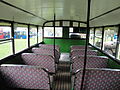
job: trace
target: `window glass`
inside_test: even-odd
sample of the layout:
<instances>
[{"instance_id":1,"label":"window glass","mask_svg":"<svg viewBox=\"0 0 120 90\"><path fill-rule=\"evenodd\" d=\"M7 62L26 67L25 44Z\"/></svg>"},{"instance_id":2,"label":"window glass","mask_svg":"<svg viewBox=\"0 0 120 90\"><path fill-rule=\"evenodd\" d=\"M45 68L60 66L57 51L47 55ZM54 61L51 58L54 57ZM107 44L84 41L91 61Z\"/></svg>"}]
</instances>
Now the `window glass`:
<instances>
[{"instance_id":1,"label":"window glass","mask_svg":"<svg viewBox=\"0 0 120 90\"><path fill-rule=\"evenodd\" d=\"M44 37L54 37L54 27L45 27L44 30ZM55 27L55 37L62 37L62 27Z\"/></svg>"},{"instance_id":2,"label":"window glass","mask_svg":"<svg viewBox=\"0 0 120 90\"><path fill-rule=\"evenodd\" d=\"M53 22L49 22L44 25L46 26L53 26Z\"/></svg>"},{"instance_id":3,"label":"window glass","mask_svg":"<svg viewBox=\"0 0 120 90\"><path fill-rule=\"evenodd\" d=\"M117 58L118 59L120 59L120 42L118 46Z\"/></svg>"},{"instance_id":4,"label":"window glass","mask_svg":"<svg viewBox=\"0 0 120 90\"><path fill-rule=\"evenodd\" d=\"M30 46L35 45L33 44L37 44L37 28L33 26L30 27L30 33L29 31L30 37Z\"/></svg>"},{"instance_id":5,"label":"window glass","mask_svg":"<svg viewBox=\"0 0 120 90\"><path fill-rule=\"evenodd\" d=\"M0 59L2 59L8 56L13 54L12 49L12 41L10 40L6 40L8 41L4 41L0 42Z\"/></svg>"},{"instance_id":6,"label":"window glass","mask_svg":"<svg viewBox=\"0 0 120 90\"><path fill-rule=\"evenodd\" d=\"M38 43L42 42L42 27L39 27L38 30Z\"/></svg>"},{"instance_id":7,"label":"window glass","mask_svg":"<svg viewBox=\"0 0 120 90\"><path fill-rule=\"evenodd\" d=\"M74 38L81 39L85 39L86 37L86 28L84 28L80 27L82 28L76 27L72 28L69 28L69 38Z\"/></svg>"},{"instance_id":8,"label":"window glass","mask_svg":"<svg viewBox=\"0 0 120 90\"><path fill-rule=\"evenodd\" d=\"M91 28L90 30L89 43L93 45L94 35L94 28Z\"/></svg>"},{"instance_id":9,"label":"window glass","mask_svg":"<svg viewBox=\"0 0 120 90\"><path fill-rule=\"evenodd\" d=\"M81 23L80 22L80 27L87 27L87 24Z\"/></svg>"},{"instance_id":10,"label":"window glass","mask_svg":"<svg viewBox=\"0 0 120 90\"><path fill-rule=\"evenodd\" d=\"M72 31L73 33L73 27L72 27L70 28L69 29L70 34Z\"/></svg>"},{"instance_id":11,"label":"window glass","mask_svg":"<svg viewBox=\"0 0 120 90\"><path fill-rule=\"evenodd\" d=\"M63 21L63 26L70 26L70 22L68 21Z\"/></svg>"},{"instance_id":12,"label":"window glass","mask_svg":"<svg viewBox=\"0 0 120 90\"><path fill-rule=\"evenodd\" d=\"M101 48L102 40L102 28L96 28L95 31L95 41L94 45L99 48Z\"/></svg>"},{"instance_id":13,"label":"window glass","mask_svg":"<svg viewBox=\"0 0 120 90\"><path fill-rule=\"evenodd\" d=\"M27 25L18 24L16 28L14 30L14 34L15 48L15 53L19 52L23 50L28 47L28 29Z\"/></svg>"},{"instance_id":14,"label":"window glass","mask_svg":"<svg viewBox=\"0 0 120 90\"><path fill-rule=\"evenodd\" d=\"M103 50L107 53L113 56L115 56L115 52L117 41L117 37L118 33L117 35L118 31L118 27L107 27L103 30L105 30L104 33L104 41Z\"/></svg>"},{"instance_id":15,"label":"window glass","mask_svg":"<svg viewBox=\"0 0 120 90\"><path fill-rule=\"evenodd\" d=\"M116 55L117 53L116 58L119 59L120 59L120 33L118 34L119 36L117 44L118 42L118 49L115 51L117 51Z\"/></svg>"},{"instance_id":16,"label":"window glass","mask_svg":"<svg viewBox=\"0 0 120 90\"><path fill-rule=\"evenodd\" d=\"M59 24L61 23L59 22L55 22L55 26L61 26Z\"/></svg>"},{"instance_id":17,"label":"window glass","mask_svg":"<svg viewBox=\"0 0 120 90\"><path fill-rule=\"evenodd\" d=\"M78 22L73 22L73 27L78 27Z\"/></svg>"},{"instance_id":18,"label":"window glass","mask_svg":"<svg viewBox=\"0 0 120 90\"><path fill-rule=\"evenodd\" d=\"M54 37L54 28L52 27L44 27L44 37Z\"/></svg>"},{"instance_id":19,"label":"window glass","mask_svg":"<svg viewBox=\"0 0 120 90\"><path fill-rule=\"evenodd\" d=\"M0 26L0 39L7 39L11 38L11 27L7 26Z\"/></svg>"},{"instance_id":20,"label":"window glass","mask_svg":"<svg viewBox=\"0 0 120 90\"><path fill-rule=\"evenodd\" d=\"M81 27L80 30L80 36L82 39L86 39L86 29L87 31L86 27Z\"/></svg>"},{"instance_id":21,"label":"window glass","mask_svg":"<svg viewBox=\"0 0 120 90\"><path fill-rule=\"evenodd\" d=\"M62 37L62 27L55 27L55 37Z\"/></svg>"}]
</instances>

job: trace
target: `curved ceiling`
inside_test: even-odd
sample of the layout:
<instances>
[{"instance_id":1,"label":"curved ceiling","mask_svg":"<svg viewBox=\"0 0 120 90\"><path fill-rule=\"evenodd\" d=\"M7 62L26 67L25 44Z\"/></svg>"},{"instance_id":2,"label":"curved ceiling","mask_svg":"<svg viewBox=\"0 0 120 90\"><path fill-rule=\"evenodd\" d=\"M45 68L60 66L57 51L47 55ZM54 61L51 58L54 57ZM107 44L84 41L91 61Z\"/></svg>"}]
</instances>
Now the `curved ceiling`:
<instances>
[{"instance_id":1,"label":"curved ceiling","mask_svg":"<svg viewBox=\"0 0 120 90\"><path fill-rule=\"evenodd\" d=\"M53 20L54 18L54 12L56 16L56 20L75 20L86 21L87 11L86 6L87 8L87 0L3 0L3 1L8 3L14 6L18 7L22 9L38 16L42 18L39 18L26 13L22 11L7 5L5 3L1 2L0 5L1 13L3 13L3 15L0 15L0 17L4 19L13 20L13 16L15 21L31 23L38 24L42 24L47 20Z\"/></svg>"},{"instance_id":2,"label":"curved ceiling","mask_svg":"<svg viewBox=\"0 0 120 90\"><path fill-rule=\"evenodd\" d=\"M45 21L49 20L53 20L54 18L54 12L56 16L56 20L72 20L87 21L87 6L88 0L2 0L0 3L0 10L1 14L0 15L0 19L15 20L13 21L28 23L33 24L37 24L42 25ZM91 0L91 8L90 19L91 19L102 14L111 10L115 8L120 6L120 0ZM120 18L120 9L118 9L118 10L95 19L91 21L90 20L90 25L93 26L102 25L100 24L105 25L117 23L120 23L117 19L116 19L112 17L116 16Z\"/></svg>"}]
</instances>

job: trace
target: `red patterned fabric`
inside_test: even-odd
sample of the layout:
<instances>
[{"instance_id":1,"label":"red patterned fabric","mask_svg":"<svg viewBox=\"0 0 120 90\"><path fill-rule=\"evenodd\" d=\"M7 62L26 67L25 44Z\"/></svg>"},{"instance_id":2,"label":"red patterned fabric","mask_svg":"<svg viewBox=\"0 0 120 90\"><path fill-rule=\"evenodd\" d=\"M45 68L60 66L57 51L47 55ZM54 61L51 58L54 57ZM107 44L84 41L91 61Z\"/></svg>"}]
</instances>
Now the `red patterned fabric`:
<instances>
[{"instance_id":1,"label":"red patterned fabric","mask_svg":"<svg viewBox=\"0 0 120 90\"><path fill-rule=\"evenodd\" d=\"M49 48L54 49L54 45L46 44L39 44L39 47L44 48ZM60 53L60 47L57 45L55 45L55 49Z\"/></svg>"},{"instance_id":2,"label":"red patterned fabric","mask_svg":"<svg viewBox=\"0 0 120 90\"><path fill-rule=\"evenodd\" d=\"M84 82L83 89L81 90L120 90L120 70L113 70L115 69L111 70L97 69L86 69L86 72ZM76 79L75 77L75 83L74 90L80 90L81 84L82 75L82 71L80 71L75 75Z\"/></svg>"},{"instance_id":3,"label":"red patterned fabric","mask_svg":"<svg viewBox=\"0 0 120 90\"><path fill-rule=\"evenodd\" d=\"M86 64L86 68L106 68L108 63L108 58L104 57L96 56L88 56L87 59ZM72 72L75 73L78 69L83 68L84 64L84 56L80 56L78 57L74 57L76 58L72 59L73 64L72 65Z\"/></svg>"},{"instance_id":4,"label":"red patterned fabric","mask_svg":"<svg viewBox=\"0 0 120 90\"><path fill-rule=\"evenodd\" d=\"M86 55L85 54L85 50L73 50L70 54L71 59L75 57L76 56ZM88 50L87 53L87 55L92 55L97 56L97 51L92 50Z\"/></svg>"},{"instance_id":5,"label":"red patterned fabric","mask_svg":"<svg viewBox=\"0 0 120 90\"><path fill-rule=\"evenodd\" d=\"M55 58L54 56L54 50L53 49L49 49L39 48L32 48L32 51L35 53L40 54L44 54L53 56L55 59L55 62L58 63L59 63L59 59L60 57L59 53L55 50Z\"/></svg>"},{"instance_id":6,"label":"red patterned fabric","mask_svg":"<svg viewBox=\"0 0 120 90\"><path fill-rule=\"evenodd\" d=\"M80 45L82 46L78 45L74 45L70 47L71 52L73 50L78 50L85 49L85 46ZM89 47L87 49L91 50L93 48Z\"/></svg>"},{"instance_id":7,"label":"red patterned fabric","mask_svg":"<svg viewBox=\"0 0 120 90\"><path fill-rule=\"evenodd\" d=\"M30 65L41 66L39 67L49 69L47 70L51 73L55 73L55 65L54 58L51 57L53 56L47 55L43 55L31 53L24 53L21 55L23 60L25 64Z\"/></svg>"},{"instance_id":8,"label":"red patterned fabric","mask_svg":"<svg viewBox=\"0 0 120 90\"><path fill-rule=\"evenodd\" d=\"M47 73L42 69L38 67L28 66L0 66L0 71L2 74L3 78L5 81L5 82L9 83L7 84L9 87L18 88L33 89L43 89L50 90L50 87L49 82L50 84L49 79L49 77Z\"/></svg>"}]
</instances>

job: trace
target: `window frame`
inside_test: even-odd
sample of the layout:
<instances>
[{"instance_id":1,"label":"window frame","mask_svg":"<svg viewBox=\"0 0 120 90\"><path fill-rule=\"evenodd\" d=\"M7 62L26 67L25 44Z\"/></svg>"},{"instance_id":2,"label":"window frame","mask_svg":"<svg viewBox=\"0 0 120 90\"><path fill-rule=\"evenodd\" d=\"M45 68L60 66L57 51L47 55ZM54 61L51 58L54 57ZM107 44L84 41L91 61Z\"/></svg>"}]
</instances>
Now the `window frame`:
<instances>
[{"instance_id":1,"label":"window frame","mask_svg":"<svg viewBox=\"0 0 120 90\"><path fill-rule=\"evenodd\" d=\"M0 63L3 59L3 61L8 57L12 57L10 56L16 55L24 51L25 50L29 49L30 47L30 42L29 38L30 40L29 35L30 37L29 33L30 29L30 25L38 27L36 26L40 27L44 27L43 26L31 24L25 23L17 22L6 20L0 20L0 23L5 23L9 25L4 25L0 24L0 26L7 26L11 28L11 33L10 31L11 37L11 38L4 39L0 40L0 42L4 42L9 41L7 42L11 41L12 43L11 48L12 52L13 53L9 55L0 59ZM20 52L15 53L15 47L14 34L14 25L15 23L20 24L27 25L28 33L28 47L23 50L19 51ZM42 34L42 43L43 41L43 33ZM37 39L38 41L38 31L37 33ZM33 46L39 43L37 42L37 43L33 45ZM43 32L43 28L42 31ZM41 42L40 41L40 43L41 43Z\"/></svg>"}]
</instances>

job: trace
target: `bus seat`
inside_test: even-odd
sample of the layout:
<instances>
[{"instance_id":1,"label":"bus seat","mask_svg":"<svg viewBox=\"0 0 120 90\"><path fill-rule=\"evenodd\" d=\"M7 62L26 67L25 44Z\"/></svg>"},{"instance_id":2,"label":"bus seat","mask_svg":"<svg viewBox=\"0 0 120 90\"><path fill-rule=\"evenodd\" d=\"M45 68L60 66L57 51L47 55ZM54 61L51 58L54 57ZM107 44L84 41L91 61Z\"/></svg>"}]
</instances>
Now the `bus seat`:
<instances>
[{"instance_id":1,"label":"bus seat","mask_svg":"<svg viewBox=\"0 0 120 90\"><path fill-rule=\"evenodd\" d=\"M86 67L87 68L107 68L108 62L108 58L107 57L97 56L87 56ZM84 64L84 56L78 56L72 59L72 67L71 70L72 68L72 73L75 73L78 69L83 68Z\"/></svg>"},{"instance_id":2,"label":"bus seat","mask_svg":"<svg viewBox=\"0 0 120 90\"><path fill-rule=\"evenodd\" d=\"M2 66L1 64L0 68L0 72L2 77L1 77L5 82L7 85L7 87L12 88L18 88L29 89L33 89L46 90L50 90L51 86L50 87L50 82L48 73L43 69L39 67L31 66L23 66L25 65L21 66L22 65L14 66L15 65L11 66L13 65L9 66L10 65Z\"/></svg>"},{"instance_id":3,"label":"bus seat","mask_svg":"<svg viewBox=\"0 0 120 90\"><path fill-rule=\"evenodd\" d=\"M48 69L49 73L55 73L56 69L55 62L54 63L54 58L53 57L49 55L45 55L32 53L25 53L21 54L21 56L23 60L23 62L27 65L31 65L40 66L40 67Z\"/></svg>"},{"instance_id":4,"label":"bus seat","mask_svg":"<svg viewBox=\"0 0 120 90\"><path fill-rule=\"evenodd\" d=\"M73 45L70 47L70 51L74 50L78 50L85 49L85 46L83 45ZM91 48L89 45L87 49L92 50L92 46Z\"/></svg>"},{"instance_id":5,"label":"bus seat","mask_svg":"<svg viewBox=\"0 0 120 90\"><path fill-rule=\"evenodd\" d=\"M86 55L85 54L85 50L81 49L83 50L73 50L70 54L71 59L75 57L76 56ZM92 55L97 56L97 51L95 50L87 50L87 55Z\"/></svg>"},{"instance_id":6,"label":"bus seat","mask_svg":"<svg viewBox=\"0 0 120 90\"><path fill-rule=\"evenodd\" d=\"M83 88L82 90L116 90L120 90L120 70L116 69L86 69L86 71L84 79ZM74 90L81 90L80 88L81 88L82 72L84 70L79 70L81 71L76 72L75 76L74 85Z\"/></svg>"},{"instance_id":7,"label":"bus seat","mask_svg":"<svg viewBox=\"0 0 120 90\"><path fill-rule=\"evenodd\" d=\"M54 45L46 44L39 44L39 47L42 48L49 48L54 49ZM60 47L57 45L55 45L55 49L60 53Z\"/></svg>"},{"instance_id":8,"label":"bus seat","mask_svg":"<svg viewBox=\"0 0 120 90\"><path fill-rule=\"evenodd\" d=\"M32 52L34 53L41 54L52 55L55 59L55 62L58 63L59 63L59 60L60 56L56 50L55 51L55 58L54 56L54 50L53 49L49 49L37 48L32 48Z\"/></svg>"},{"instance_id":9,"label":"bus seat","mask_svg":"<svg viewBox=\"0 0 120 90\"><path fill-rule=\"evenodd\" d=\"M54 48L46 48L40 47L40 49L46 50L50 50L54 52ZM55 49L55 53L57 58L60 58L60 52L57 52L59 51Z\"/></svg>"}]
</instances>

